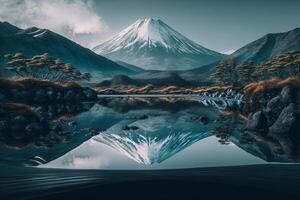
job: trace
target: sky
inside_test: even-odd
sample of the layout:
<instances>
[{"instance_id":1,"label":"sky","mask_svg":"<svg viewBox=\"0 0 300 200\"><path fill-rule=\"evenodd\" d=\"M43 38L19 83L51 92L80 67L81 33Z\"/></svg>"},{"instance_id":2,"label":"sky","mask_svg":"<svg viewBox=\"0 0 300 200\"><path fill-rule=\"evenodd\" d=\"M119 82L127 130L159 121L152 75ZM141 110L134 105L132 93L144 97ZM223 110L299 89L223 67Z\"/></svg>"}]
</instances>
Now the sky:
<instances>
[{"instance_id":1,"label":"sky","mask_svg":"<svg viewBox=\"0 0 300 200\"><path fill-rule=\"evenodd\" d=\"M187 37L203 46L223 53L229 51L236 50L250 42L251 42L268 33L284 32L300 26L300 0L186 0L38 0L0 0L0 21L7 21L22 28L34 26L49 29L65 36L89 48L93 47L106 40L114 34L125 28L136 21L137 19L150 17L162 20L170 26Z\"/></svg>"}]
</instances>

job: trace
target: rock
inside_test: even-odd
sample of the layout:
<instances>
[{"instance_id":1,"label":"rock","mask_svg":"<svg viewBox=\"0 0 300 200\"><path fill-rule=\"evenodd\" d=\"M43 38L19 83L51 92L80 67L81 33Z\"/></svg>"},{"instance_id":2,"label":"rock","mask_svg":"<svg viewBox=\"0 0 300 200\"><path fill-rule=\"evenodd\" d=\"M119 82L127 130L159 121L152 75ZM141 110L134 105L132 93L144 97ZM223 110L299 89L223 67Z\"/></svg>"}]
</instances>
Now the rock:
<instances>
[{"instance_id":1,"label":"rock","mask_svg":"<svg viewBox=\"0 0 300 200\"><path fill-rule=\"evenodd\" d=\"M53 132L58 133L63 131L62 127L58 125L55 125L52 129Z\"/></svg>"},{"instance_id":2,"label":"rock","mask_svg":"<svg viewBox=\"0 0 300 200\"><path fill-rule=\"evenodd\" d=\"M57 101L61 101L63 97L62 92L58 91L56 94L56 99Z\"/></svg>"},{"instance_id":3,"label":"rock","mask_svg":"<svg viewBox=\"0 0 300 200\"><path fill-rule=\"evenodd\" d=\"M129 126L125 125L127 126L122 127L122 130L127 131L132 131L137 130L140 128L136 126Z\"/></svg>"},{"instance_id":4,"label":"rock","mask_svg":"<svg viewBox=\"0 0 300 200\"><path fill-rule=\"evenodd\" d=\"M141 120L148 119L148 115L143 114L145 115L136 116L128 117L131 119L137 120Z\"/></svg>"},{"instance_id":5,"label":"rock","mask_svg":"<svg viewBox=\"0 0 300 200\"><path fill-rule=\"evenodd\" d=\"M70 90L64 95L63 100L68 101L72 101L73 99L73 102L77 94L74 90Z\"/></svg>"},{"instance_id":6,"label":"rock","mask_svg":"<svg viewBox=\"0 0 300 200\"><path fill-rule=\"evenodd\" d=\"M43 89L38 89L40 90L37 90L34 97L34 101L37 102L41 103L42 102L47 102L48 100L48 98L47 91Z\"/></svg>"},{"instance_id":7,"label":"rock","mask_svg":"<svg viewBox=\"0 0 300 200\"><path fill-rule=\"evenodd\" d=\"M275 123L269 128L271 137L272 136L277 135L287 135L296 134L296 132L300 130L299 112L296 105L292 103L291 102L288 106L283 109Z\"/></svg>"},{"instance_id":8,"label":"rock","mask_svg":"<svg viewBox=\"0 0 300 200\"><path fill-rule=\"evenodd\" d=\"M267 104L265 111L266 119L267 117L267 122L268 126L271 126L276 120L280 114L283 108L284 108L284 104L282 103L281 98L280 96L275 96L277 97L272 98Z\"/></svg>"},{"instance_id":9,"label":"rock","mask_svg":"<svg viewBox=\"0 0 300 200\"><path fill-rule=\"evenodd\" d=\"M262 111L258 111L258 112L249 115L248 120L246 126L246 130L253 131L257 132L263 135L266 135L267 133L267 120L263 112Z\"/></svg>"},{"instance_id":10,"label":"rock","mask_svg":"<svg viewBox=\"0 0 300 200\"><path fill-rule=\"evenodd\" d=\"M42 125L42 124L36 122L32 123L26 126L25 130L27 131L25 132L31 136L36 136L36 135L44 132L45 131L46 131Z\"/></svg>"},{"instance_id":11,"label":"rock","mask_svg":"<svg viewBox=\"0 0 300 200\"><path fill-rule=\"evenodd\" d=\"M77 122L73 121L72 121L67 124L70 126L77 126L79 124Z\"/></svg>"},{"instance_id":12,"label":"rock","mask_svg":"<svg viewBox=\"0 0 300 200\"><path fill-rule=\"evenodd\" d=\"M296 141L298 141L300 136L297 134L299 134L300 126L300 117L299 112L296 105L292 103L291 102L288 106L283 109L275 123L269 128L269 136L277 140L281 145L284 151L287 155L291 156L296 149Z\"/></svg>"},{"instance_id":13,"label":"rock","mask_svg":"<svg viewBox=\"0 0 300 200\"><path fill-rule=\"evenodd\" d=\"M19 115L12 119L10 125L11 123L11 128L13 132L17 132L24 131L25 127L31 122L26 117Z\"/></svg>"},{"instance_id":14,"label":"rock","mask_svg":"<svg viewBox=\"0 0 300 200\"><path fill-rule=\"evenodd\" d=\"M282 90L280 94L281 98L281 100L285 105L289 105L291 103L295 103L297 98L297 93L295 89L293 89L289 86L285 86Z\"/></svg>"},{"instance_id":15,"label":"rock","mask_svg":"<svg viewBox=\"0 0 300 200\"><path fill-rule=\"evenodd\" d=\"M209 123L210 120L209 119L207 116L201 116L200 118L199 116L199 121L203 124L205 125Z\"/></svg>"},{"instance_id":16,"label":"rock","mask_svg":"<svg viewBox=\"0 0 300 200\"><path fill-rule=\"evenodd\" d=\"M98 99L97 94L96 92L89 88L85 88L84 87L83 92L86 98L86 100L97 100Z\"/></svg>"},{"instance_id":17,"label":"rock","mask_svg":"<svg viewBox=\"0 0 300 200\"><path fill-rule=\"evenodd\" d=\"M47 92L46 92L48 97L50 101L55 101L57 97L57 93L56 93L55 89L54 89L50 87L51 88L47 88Z\"/></svg>"}]
</instances>

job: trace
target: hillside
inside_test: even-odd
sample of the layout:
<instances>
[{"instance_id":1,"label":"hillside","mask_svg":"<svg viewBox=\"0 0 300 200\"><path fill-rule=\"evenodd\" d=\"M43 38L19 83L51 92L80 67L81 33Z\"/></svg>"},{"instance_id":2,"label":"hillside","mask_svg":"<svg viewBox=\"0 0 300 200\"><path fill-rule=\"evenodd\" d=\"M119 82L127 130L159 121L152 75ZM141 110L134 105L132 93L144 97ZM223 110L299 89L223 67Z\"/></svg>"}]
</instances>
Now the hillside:
<instances>
[{"instance_id":1,"label":"hillside","mask_svg":"<svg viewBox=\"0 0 300 200\"><path fill-rule=\"evenodd\" d=\"M246 45L229 56L235 58L237 62L241 62L246 60L250 60L258 64L267 60L268 60L277 55L291 51L300 50L300 27L295 29L287 32L279 33L274 33L268 34L257 40Z\"/></svg>"},{"instance_id":2,"label":"hillside","mask_svg":"<svg viewBox=\"0 0 300 200\"><path fill-rule=\"evenodd\" d=\"M94 77L94 79L105 77L110 77L117 74L134 74L135 72L116 63L102 56L96 54L92 51L58 34L46 29L40 29L35 27L23 30L6 22L0 22L0 65L3 65L4 61L4 55L9 53L12 54L20 52L27 56L42 55L40 54L48 53L55 57L72 64L84 72L90 72Z\"/></svg>"}]
</instances>

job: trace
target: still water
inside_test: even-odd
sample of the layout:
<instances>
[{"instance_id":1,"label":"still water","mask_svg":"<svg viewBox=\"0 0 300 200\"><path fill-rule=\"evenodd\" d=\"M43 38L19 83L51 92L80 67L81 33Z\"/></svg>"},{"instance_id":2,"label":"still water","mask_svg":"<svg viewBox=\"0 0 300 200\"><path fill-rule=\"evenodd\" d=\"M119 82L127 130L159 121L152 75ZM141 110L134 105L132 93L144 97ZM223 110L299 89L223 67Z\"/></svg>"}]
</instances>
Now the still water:
<instances>
[{"instance_id":1,"label":"still water","mask_svg":"<svg viewBox=\"0 0 300 200\"><path fill-rule=\"evenodd\" d=\"M277 147L265 141L253 139L241 134L244 126L244 120L236 113L223 110L224 102L208 102L196 98L176 97L140 97L101 97L99 102L95 104L89 104L86 109L74 115L68 115L51 120L53 124L61 124L70 133L60 139L56 137L48 140L57 141L50 145L37 145L29 144L15 146L1 143L0 148L1 162L11 164L49 168L90 169L171 169L205 167L262 164L270 162L295 162L281 153L274 151Z\"/></svg>"}]
</instances>

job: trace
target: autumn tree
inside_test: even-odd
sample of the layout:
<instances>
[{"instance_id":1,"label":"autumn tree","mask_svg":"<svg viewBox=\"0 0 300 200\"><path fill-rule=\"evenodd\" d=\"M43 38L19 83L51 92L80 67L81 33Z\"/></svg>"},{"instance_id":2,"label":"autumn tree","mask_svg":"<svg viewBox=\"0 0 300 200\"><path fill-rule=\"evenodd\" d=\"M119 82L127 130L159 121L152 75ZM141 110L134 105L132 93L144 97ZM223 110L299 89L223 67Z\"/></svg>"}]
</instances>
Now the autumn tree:
<instances>
[{"instance_id":1,"label":"autumn tree","mask_svg":"<svg viewBox=\"0 0 300 200\"><path fill-rule=\"evenodd\" d=\"M78 70L71 64L67 64L60 60L50 56L49 54L38 55L31 58L26 58L22 53L18 53L14 55L9 54L5 55L6 65L7 65L6 70L15 74L22 77L31 77L42 80L49 80L58 82L63 83L71 81L89 80L92 76L88 73L82 73Z\"/></svg>"}]
</instances>

